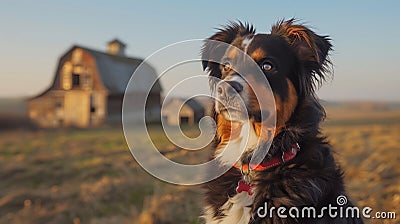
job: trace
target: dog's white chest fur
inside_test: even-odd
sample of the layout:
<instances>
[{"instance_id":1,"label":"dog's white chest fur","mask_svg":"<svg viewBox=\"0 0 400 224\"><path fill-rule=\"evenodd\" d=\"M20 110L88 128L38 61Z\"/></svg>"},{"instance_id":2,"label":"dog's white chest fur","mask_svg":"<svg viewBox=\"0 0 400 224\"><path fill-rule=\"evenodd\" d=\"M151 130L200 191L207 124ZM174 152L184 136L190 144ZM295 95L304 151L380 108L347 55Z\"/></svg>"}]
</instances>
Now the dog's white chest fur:
<instances>
[{"instance_id":1,"label":"dog's white chest fur","mask_svg":"<svg viewBox=\"0 0 400 224\"><path fill-rule=\"evenodd\" d=\"M229 143L223 147L218 149L215 154L215 155L222 165L231 166L235 164L238 160L242 154L244 152L248 150L252 150L256 147L258 142L258 138L255 132L253 125L249 122L243 123L239 137L236 139L229 141Z\"/></svg>"},{"instance_id":2,"label":"dog's white chest fur","mask_svg":"<svg viewBox=\"0 0 400 224\"><path fill-rule=\"evenodd\" d=\"M206 207L204 216L203 217L207 224L233 224L231 223L245 224L249 223L252 215L251 212L251 206L253 203L255 193L255 189L253 189L253 193L254 194L250 195L246 192L242 192L237 194L233 197L228 199L220 209L224 215L221 217L213 218L213 211L211 207ZM243 124L240 135L237 139L232 141L224 147L220 149L216 152L216 156L222 164L231 166L236 163L240 156L244 151L251 150L255 148L257 144L258 138L253 127L249 121Z\"/></svg>"},{"instance_id":3,"label":"dog's white chest fur","mask_svg":"<svg viewBox=\"0 0 400 224\"><path fill-rule=\"evenodd\" d=\"M248 192L242 192L237 194L233 197L228 199L225 203L220 209L224 215L223 217L215 218L212 215L213 213L211 208L209 207L206 208L204 218L207 224L230 224L234 223L241 224L248 224L251 218L251 205L253 204L254 194L251 196L246 193Z\"/></svg>"}]
</instances>

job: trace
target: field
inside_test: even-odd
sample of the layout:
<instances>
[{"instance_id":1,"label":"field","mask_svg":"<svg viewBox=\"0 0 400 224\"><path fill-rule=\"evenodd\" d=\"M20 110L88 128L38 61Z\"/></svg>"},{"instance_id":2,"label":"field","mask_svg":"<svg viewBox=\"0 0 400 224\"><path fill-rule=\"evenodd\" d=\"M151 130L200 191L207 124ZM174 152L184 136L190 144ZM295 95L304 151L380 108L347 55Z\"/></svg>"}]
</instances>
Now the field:
<instances>
[{"instance_id":1,"label":"field","mask_svg":"<svg viewBox=\"0 0 400 224\"><path fill-rule=\"evenodd\" d=\"M74 129L39 130L17 129L0 132L0 223L61 223L199 223L200 210L202 201L201 190L198 186L179 186L165 183L156 179L147 173L135 162L125 142L122 129L118 127L104 127L90 130ZM359 113L332 108L328 113L328 118L323 130L328 136L336 151L335 155L345 171L347 188L351 198L360 207L369 206L375 211L395 211L399 216L400 194L400 168L397 163L400 159L400 113L396 110L368 111L364 113ZM153 137L163 153L173 160L193 162L205 159L197 154L177 149L163 136L161 128L153 127ZM197 130L187 129L188 135L197 135ZM383 220L367 220L367 223L384 223ZM391 222L386 219L386 223L399 223L398 219ZM202 155L208 154L207 150Z\"/></svg>"}]
</instances>

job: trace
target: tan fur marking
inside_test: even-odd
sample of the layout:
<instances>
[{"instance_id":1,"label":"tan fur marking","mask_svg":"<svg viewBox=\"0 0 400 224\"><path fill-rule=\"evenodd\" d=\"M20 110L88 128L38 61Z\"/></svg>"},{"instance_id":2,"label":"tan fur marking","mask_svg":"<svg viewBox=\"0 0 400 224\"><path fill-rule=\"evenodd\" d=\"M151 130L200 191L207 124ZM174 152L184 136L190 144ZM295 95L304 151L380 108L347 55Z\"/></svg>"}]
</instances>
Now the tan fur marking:
<instances>
[{"instance_id":1,"label":"tan fur marking","mask_svg":"<svg viewBox=\"0 0 400 224\"><path fill-rule=\"evenodd\" d=\"M288 98L284 103L282 100L279 96L275 98L276 103L277 115L276 129L276 133L277 135L284 126L285 126L287 121L289 120L297 105L297 101L298 99L297 94L295 88L293 84L290 80L287 79L288 89Z\"/></svg>"},{"instance_id":2,"label":"tan fur marking","mask_svg":"<svg viewBox=\"0 0 400 224\"><path fill-rule=\"evenodd\" d=\"M256 50L252 52L250 56L255 60L256 60L256 61L266 57L266 53L263 49L259 48L256 49Z\"/></svg>"},{"instance_id":3,"label":"tan fur marking","mask_svg":"<svg viewBox=\"0 0 400 224\"><path fill-rule=\"evenodd\" d=\"M218 114L217 119L217 133L221 140L221 144L227 143L229 141L238 138L241 128L241 124L238 122L234 122L224 119L224 117L220 114Z\"/></svg>"},{"instance_id":4,"label":"tan fur marking","mask_svg":"<svg viewBox=\"0 0 400 224\"><path fill-rule=\"evenodd\" d=\"M276 127L274 128L271 123L271 120L268 119L262 122L254 122L253 124L255 131L256 135L260 137L261 141L269 140L277 135L286 124L286 123L290 118L297 104L298 97L294 86L292 82L287 79L288 87L288 98L284 101L277 95L275 96L276 116ZM256 111L260 106L255 96L253 91L250 91L252 108ZM249 79L252 82L254 82L250 76ZM257 84L252 84L257 88Z\"/></svg>"},{"instance_id":5,"label":"tan fur marking","mask_svg":"<svg viewBox=\"0 0 400 224\"><path fill-rule=\"evenodd\" d=\"M228 55L229 58L235 58L237 56L238 52L237 48L232 47L229 51L227 55Z\"/></svg>"},{"instance_id":6,"label":"tan fur marking","mask_svg":"<svg viewBox=\"0 0 400 224\"><path fill-rule=\"evenodd\" d=\"M245 77L251 87L246 90L249 97L249 105L252 111L261 111L259 110L271 111L272 114L275 109L273 103L269 103L274 101L274 97L271 90L267 87L263 80L255 77L251 75ZM261 141L272 140L273 134L275 131L275 120L272 120L272 116L261 123L259 122L253 122L253 126L256 134L260 139ZM257 90L258 99L254 90Z\"/></svg>"}]
</instances>

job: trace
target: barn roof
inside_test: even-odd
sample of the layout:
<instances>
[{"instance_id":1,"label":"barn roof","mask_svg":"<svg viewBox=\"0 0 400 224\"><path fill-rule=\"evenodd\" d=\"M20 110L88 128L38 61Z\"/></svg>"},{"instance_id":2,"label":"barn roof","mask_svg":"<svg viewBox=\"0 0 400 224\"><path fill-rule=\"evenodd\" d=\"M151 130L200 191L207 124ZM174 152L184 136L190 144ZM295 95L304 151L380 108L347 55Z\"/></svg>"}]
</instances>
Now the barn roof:
<instances>
[{"instance_id":1,"label":"barn roof","mask_svg":"<svg viewBox=\"0 0 400 224\"><path fill-rule=\"evenodd\" d=\"M127 85L133 73L137 68L143 61L142 59L119 56L106 53L83 47L76 46L86 51L94 57L100 77L104 86L106 87L111 94L120 94L124 93ZM145 84L151 82L157 78L157 74L155 70L149 65L145 63L143 68L146 74L138 74L136 81L144 84L137 87L143 87L143 89L137 89L134 91L147 91L146 86L150 86ZM160 83L156 82L153 87L152 91L159 92L162 90Z\"/></svg>"},{"instance_id":2,"label":"barn roof","mask_svg":"<svg viewBox=\"0 0 400 224\"><path fill-rule=\"evenodd\" d=\"M109 92L109 94L123 94L133 73L143 61L142 59L114 55L77 45L75 45L69 49L66 53L61 56L58 63L56 73L51 86L41 93L29 99L33 99L43 95L55 87L57 78L56 76L60 74L63 58L70 54L75 49L79 48L87 52L95 59L100 78L102 83ZM156 71L149 64L145 63L142 65L146 74L138 74L136 81L144 84L138 87L143 89L135 89L134 91L144 92L149 90L145 86L150 86L157 77ZM161 92L162 88L160 82L156 81L151 91L154 92Z\"/></svg>"}]
</instances>

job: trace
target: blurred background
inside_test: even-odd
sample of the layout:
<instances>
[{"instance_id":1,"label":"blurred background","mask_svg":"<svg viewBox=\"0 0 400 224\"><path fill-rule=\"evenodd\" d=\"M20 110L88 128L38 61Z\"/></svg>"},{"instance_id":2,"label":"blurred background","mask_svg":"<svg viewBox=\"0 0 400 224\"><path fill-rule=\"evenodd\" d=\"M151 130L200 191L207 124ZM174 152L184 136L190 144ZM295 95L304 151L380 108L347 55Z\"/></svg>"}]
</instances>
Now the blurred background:
<instances>
[{"instance_id":1,"label":"blurred background","mask_svg":"<svg viewBox=\"0 0 400 224\"><path fill-rule=\"evenodd\" d=\"M294 17L311 26L316 33L330 36L335 47L331 59L334 65L334 77L317 92L328 112L323 128L336 151L335 155L345 171L346 184L351 199L360 207L369 206L375 211L397 211L400 200L400 169L397 164L400 159L400 92L398 86L400 82L398 27L400 2L392 1L345 1L304 3L287 1L265 2L197 1L193 2L119 1L0 1L0 78L0 223L200 223L202 200L201 187L171 185L158 180L144 171L133 158L126 143L121 125L121 109L124 90L132 73L144 59L163 47L180 41L210 37L221 26L230 21L240 21L252 23L259 32L268 32L273 24L281 19ZM199 73L187 73L188 69L177 69L155 84L150 93L147 107L152 139L163 154L174 161L193 164L207 160L210 151L192 152L178 148L168 140L157 123L163 118L170 126L180 125L187 135L194 137L199 134L198 121L209 111L209 101L203 97L186 102L180 111L175 111L184 97L209 90L206 79L182 88L174 93L172 99L165 103L165 110L160 111L164 96L182 79ZM154 62L146 65L140 82L147 83L160 72L162 66ZM396 220L366 220L367 223L400 223ZM146 94L142 88L134 94ZM194 67L201 71L201 65L194 63ZM170 116L178 113L178 118Z\"/></svg>"}]
</instances>

